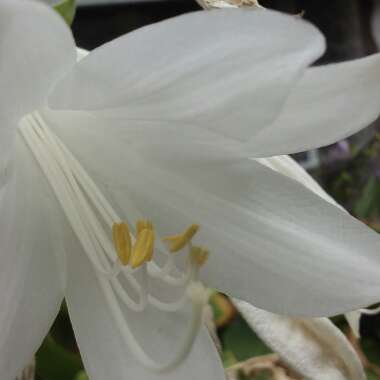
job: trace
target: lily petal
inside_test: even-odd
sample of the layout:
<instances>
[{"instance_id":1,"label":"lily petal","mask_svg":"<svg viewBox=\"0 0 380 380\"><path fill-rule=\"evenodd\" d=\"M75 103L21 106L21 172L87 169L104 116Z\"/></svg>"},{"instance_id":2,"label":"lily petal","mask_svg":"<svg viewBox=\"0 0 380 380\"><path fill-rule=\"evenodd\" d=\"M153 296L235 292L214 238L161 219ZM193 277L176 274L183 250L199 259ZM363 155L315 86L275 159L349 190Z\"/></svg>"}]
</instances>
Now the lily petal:
<instances>
[{"instance_id":1,"label":"lily petal","mask_svg":"<svg viewBox=\"0 0 380 380\"><path fill-rule=\"evenodd\" d=\"M247 145L247 149L256 157L270 156L298 152L330 144L354 134L374 121L380 115L380 84L378 79L380 75L380 53L364 58L348 62L317 67L308 69L303 77L290 95L282 112L273 124L260 131Z\"/></svg>"},{"instance_id":2,"label":"lily petal","mask_svg":"<svg viewBox=\"0 0 380 380\"><path fill-rule=\"evenodd\" d=\"M180 121L189 123L238 140L245 140L274 120L290 89L306 67L324 51L324 40L321 34L310 24L296 18L269 11L229 9L206 12L195 12L142 28L102 46L92 52L75 67L70 76L57 87L49 100L50 107L71 110L85 110L100 111L110 117L122 117L132 120Z\"/></svg>"},{"instance_id":3,"label":"lily petal","mask_svg":"<svg viewBox=\"0 0 380 380\"><path fill-rule=\"evenodd\" d=\"M60 128L58 119L50 125L93 177L109 199L131 223L138 217L148 218L154 222L161 236L166 236L184 230L193 223L201 224L198 243L209 248L211 252L209 261L202 271L206 284L254 304L261 308L282 314L309 316L331 315L353 310L377 302L380 294L380 283L379 279L380 259L379 252L380 240L377 234L342 210L330 204L298 182L274 171L253 160L245 159L205 161L195 164L175 156L166 160L159 156L144 158L136 154L131 145L111 134L97 133L96 123L85 128L72 117L70 123L64 122Z\"/></svg>"},{"instance_id":4,"label":"lily petal","mask_svg":"<svg viewBox=\"0 0 380 380\"><path fill-rule=\"evenodd\" d=\"M278 172L296 180L305 186L316 194L320 196L328 202L344 210L330 195L326 193L318 183L294 160L289 156L276 156L278 157L273 157L257 159L258 162ZM349 325L356 337L360 338L360 321L361 313L360 310L350 311L344 315Z\"/></svg>"},{"instance_id":5,"label":"lily petal","mask_svg":"<svg viewBox=\"0 0 380 380\"><path fill-rule=\"evenodd\" d=\"M75 62L76 58L75 44L71 32L59 15L44 4L28 0L3 0L0 5L0 19L1 51L2 63L0 71L0 87L3 92L0 113L3 118L4 113L10 114L12 118L17 118L39 107L47 98L48 94L52 87Z\"/></svg>"},{"instance_id":6,"label":"lily petal","mask_svg":"<svg viewBox=\"0 0 380 380\"><path fill-rule=\"evenodd\" d=\"M0 91L1 95L0 112L0 162L9 152L9 147L14 131L9 131L10 122L16 121L25 114L39 107L46 101L48 94L52 87L75 62L76 52L72 34L61 18L44 4L28 0L1 0L0 5L0 54L1 58L0 73Z\"/></svg>"},{"instance_id":7,"label":"lily petal","mask_svg":"<svg viewBox=\"0 0 380 380\"><path fill-rule=\"evenodd\" d=\"M350 327L356 338L360 338L360 321L362 314L360 310L354 310L356 311L352 311L345 314L346 321L347 321Z\"/></svg>"},{"instance_id":8,"label":"lily petal","mask_svg":"<svg viewBox=\"0 0 380 380\"><path fill-rule=\"evenodd\" d=\"M258 306L284 314L314 316L335 314L377 301L379 296L378 274L380 262L378 251L380 243L378 235L344 212L329 204L294 181L266 169L252 161L247 160L228 165L218 164L203 165L195 168L182 166L176 169L176 174L167 172L169 164L165 163L166 169L155 171L151 166L126 175L134 180L132 184L126 183L123 191L145 215L152 215L152 219L166 232L175 230L187 224L197 222L202 225L201 244L209 247L212 252L209 263L204 269L204 278L209 285L254 302ZM121 192L116 200L123 202Z\"/></svg>"},{"instance_id":9,"label":"lily petal","mask_svg":"<svg viewBox=\"0 0 380 380\"><path fill-rule=\"evenodd\" d=\"M63 290L62 273L59 272L57 263L59 250L57 221L60 217L60 210L48 186L32 156L19 138L16 142L16 152L12 175L6 185L1 190L2 195L0 206L0 304L0 368L1 378L5 380L13 380L21 369L31 358L47 333L58 311L63 298Z\"/></svg>"},{"instance_id":10,"label":"lily petal","mask_svg":"<svg viewBox=\"0 0 380 380\"><path fill-rule=\"evenodd\" d=\"M309 319L294 319L270 313L256 308L245 302L234 300L235 304L250 325L257 333L274 351L278 353L287 364L308 380L362 380L366 379L361 362L349 342L337 327L327 318Z\"/></svg>"},{"instance_id":11,"label":"lily petal","mask_svg":"<svg viewBox=\"0 0 380 380\"><path fill-rule=\"evenodd\" d=\"M277 172L295 180L307 188L314 193L318 195L323 199L344 211L344 208L339 205L313 178L305 169L292 158L289 156L283 155L281 156L276 156L265 158L260 158L255 160L264 165Z\"/></svg>"},{"instance_id":12,"label":"lily petal","mask_svg":"<svg viewBox=\"0 0 380 380\"><path fill-rule=\"evenodd\" d=\"M102 291L100 283L90 263L79 247L71 245L68 249L68 285L66 298L71 319L77 340L87 372L91 380L124 380L128 378L150 380L166 379L171 380L190 380L196 378L203 378L218 380L223 379L224 373L220 358L206 330L202 329L189 356L180 366L171 372L158 374L144 368L131 352L121 334ZM158 313L149 307L144 312L138 313L123 308L124 315L132 331L145 351L149 353L153 358L164 361L171 357L175 356L181 338L184 334L185 321L176 313ZM68 241L75 242L75 238L68 237Z\"/></svg>"}]
</instances>

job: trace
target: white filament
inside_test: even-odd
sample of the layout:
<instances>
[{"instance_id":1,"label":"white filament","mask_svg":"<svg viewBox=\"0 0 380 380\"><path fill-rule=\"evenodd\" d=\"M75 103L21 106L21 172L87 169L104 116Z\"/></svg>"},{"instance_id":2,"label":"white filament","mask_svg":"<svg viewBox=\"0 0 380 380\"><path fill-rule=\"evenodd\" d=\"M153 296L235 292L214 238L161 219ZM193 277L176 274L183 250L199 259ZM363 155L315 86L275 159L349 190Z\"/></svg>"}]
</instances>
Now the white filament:
<instances>
[{"instance_id":1,"label":"white filament","mask_svg":"<svg viewBox=\"0 0 380 380\"><path fill-rule=\"evenodd\" d=\"M135 270L123 266L118 259L110 237L113 224L120 223L121 219L85 170L58 137L53 134L46 123L38 113L34 113L21 120L20 131L30 149L34 155L53 190L64 212L84 251L94 268L98 281L123 338L136 357L145 367L158 372L168 371L179 365L189 353L201 323L203 306L206 301L204 296L206 292L203 286L197 282L197 267L189 260L186 272L179 276L170 274L174 269L178 272L170 253L159 246L161 251L166 255L167 262L161 267L153 261ZM193 315L190 327L181 348L172 361L164 364L156 363L142 348L132 332L120 307L120 303L125 304L132 312L143 312L146 308L148 303L162 311L169 312L174 312L182 308L189 298L192 304ZM168 286L184 288L183 295L177 300L166 302L159 299L149 293L149 277L160 280ZM120 280L121 275L138 298L137 302L128 292ZM142 280L140 284L135 277L136 272L140 272Z\"/></svg>"}]
</instances>

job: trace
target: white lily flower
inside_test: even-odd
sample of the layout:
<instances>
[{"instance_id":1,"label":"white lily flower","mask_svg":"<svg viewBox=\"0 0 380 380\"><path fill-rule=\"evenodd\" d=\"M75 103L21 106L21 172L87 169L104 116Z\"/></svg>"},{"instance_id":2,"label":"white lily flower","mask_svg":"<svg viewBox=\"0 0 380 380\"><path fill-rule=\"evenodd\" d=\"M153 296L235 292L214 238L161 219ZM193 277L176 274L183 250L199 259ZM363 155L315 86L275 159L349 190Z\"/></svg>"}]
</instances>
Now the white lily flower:
<instances>
[{"instance_id":1,"label":"white lily flower","mask_svg":"<svg viewBox=\"0 0 380 380\"><path fill-rule=\"evenodd\" d=\"M0 107L1 216L0 335L0 370L3 380L11 379L41 343L65 296L82 356L91 380L128 378L165 379L220 378L224 375L218 356L204 328L199 331L201 311L208 293L200 282L274 312L308 316L330 315L358 308L379 300L379 236L299 183L249 158L289 152L329 143L364 127L376 117L380 108L379 83L380 59L378 55L345 64L306 69L324 50L324 39L314 27L302 20L269 11L232 9L193 13L140 29L100 47L76 64L75 42L62 20L44 5L28 0L2 0L0 7L0 88L2 92ZM165 246L158 237L170 235Z\"/></svg>"}]
</instances>

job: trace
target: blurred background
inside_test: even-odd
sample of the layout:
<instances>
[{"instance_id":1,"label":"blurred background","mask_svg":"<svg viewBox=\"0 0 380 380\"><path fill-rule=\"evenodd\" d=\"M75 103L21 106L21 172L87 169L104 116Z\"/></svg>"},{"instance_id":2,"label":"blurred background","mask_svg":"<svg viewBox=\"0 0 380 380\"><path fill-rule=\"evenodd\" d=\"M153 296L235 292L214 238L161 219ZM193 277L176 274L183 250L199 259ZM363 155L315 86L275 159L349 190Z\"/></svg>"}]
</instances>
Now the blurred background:
<instances>
[{"instance_id":1,"label":"blurred background","mask_svg":"<svg viewBox=\"0 0 380 380\"><path fill-rule=\"evenodd\" d=\"M297 159L323 187L331 195L353 215L380 232L380 123L376 122L358 135L325 148L295 155ZM375 52L380 48L380 0L262 0L260 5L293 14L301 14L320 28L327 38L328 46L327 52L316 64L323 64L359 58ZM78 0L78 6L72 28L78 46L89 50L141 26L180 14L199 9L197 2L190 0ZM215 335L225 367L233 367L228 372L230 378L264 380L276 379L273 368L282 368L283 380L301 380L299 376L289 370L253 332L224 295L216 293L211 298L210 326L215 329ZM62 310L48 336L36 356L36 379L41 380L82 380L86 379L64 304ZM350 331L343 317L338 317L333 320L348 337L360 355L370 380L380 380L380 316L364 316L360 324L362 338L359 343Z\"/></svg>"}]
</instances>

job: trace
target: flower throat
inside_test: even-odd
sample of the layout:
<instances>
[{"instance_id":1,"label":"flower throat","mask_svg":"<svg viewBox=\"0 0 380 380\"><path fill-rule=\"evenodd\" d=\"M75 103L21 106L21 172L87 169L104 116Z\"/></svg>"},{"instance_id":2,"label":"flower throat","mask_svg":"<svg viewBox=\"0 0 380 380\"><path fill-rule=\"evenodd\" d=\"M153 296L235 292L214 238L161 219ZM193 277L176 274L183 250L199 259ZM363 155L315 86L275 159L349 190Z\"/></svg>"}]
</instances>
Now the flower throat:
<instances>
[{"instance_id":1,"label":"flower throat","mask_svg":"<svg viewBox=\"0 0 380 380\"><path fill-rule=\"evenodd\" d=\"M158 239L153 224L147 220L137 220L135 227L120 218L86 171L59 138L53 134L39 113L33 113L23 118L20 124L20 132L40 166L55 194L73 230L95 271L98 282L123 339L131 351L144 367L156 372L164 372L172 370L182 363L189 353L202 323L203 308L207 302L209 292L198 279L199 270L206 262L209 254L207 250L191 243L200 226L194 224L180 234ZM192 315L181 346L172 359L166 363L159 363L147 354L136 338L120 307L124 305L132 312L139 313L146 311L148 304L163 312L174 313L183 308L190 300ZM161 282L163 286L179 289L181 295L177 299L167 302L150 293L149 279ZM181 271L176 267L174 255L187 250L185 270ZM159 266L154 257L158 251L166 258L164 264ZM141 282L136 279L136 274L140 274ZM135 297L131 295L131 288ZM128 283L128 288L123 284Z\"/></svg>"}]
</instances>

